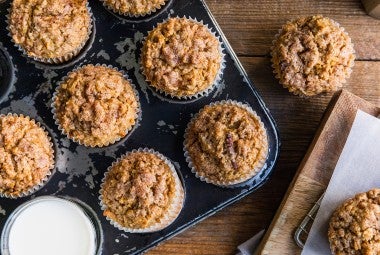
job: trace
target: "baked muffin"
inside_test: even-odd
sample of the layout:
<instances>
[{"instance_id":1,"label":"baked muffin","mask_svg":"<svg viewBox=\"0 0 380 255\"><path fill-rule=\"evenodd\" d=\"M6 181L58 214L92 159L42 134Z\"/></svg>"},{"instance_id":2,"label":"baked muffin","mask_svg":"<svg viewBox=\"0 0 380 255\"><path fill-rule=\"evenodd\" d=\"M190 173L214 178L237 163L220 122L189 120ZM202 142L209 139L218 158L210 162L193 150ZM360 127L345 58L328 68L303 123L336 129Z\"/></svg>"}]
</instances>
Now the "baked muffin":
<instances>
[{"instance_id":1,"label":"baked muffin","mask_svg":"<svg viewBox=\"0 0 380 255\"><path fill-rule=\"evenodd\" d=\"M256 114L249 106L233 101L221 101L204 107L190 122L185 132L185 139L184 144L185 154L190 167L196 175L206 182L221 186L230 186L244 182L257 174L263 168L268 152L268 141L266 131L260 119Z\"/></svg>"},{"instance_id":2,"label":"baked muffin","mask_svg":"<svg viewBox=\"0 0 380 255\"><path fill-rule=\"evenodd\" d=\"M380 189L375 188L365 193L361 193L343 203L333 214L330 220L328 234L331 250L334 255L344 255L348 254L357 255L369 255L380 254Z\"/></svg>"},{"instance_id":3,"label":"baked muffin","mask_svg":"<svg viewBox=\"0 0 380 255\"><path fill-rule=\"evenodd\" d=\"M29 195L38 189L48 178L54 166L54 152L50 137L38 123L28 117L13 115L0 115L0 196L14 198Z\"/></svg>"},{"instance_id":4,"label":"baked muffin","mask_svg":"<svg viewBox=\"0 0 380 255\"><path fill-rule=\"evenodd\" d=\"M157 90L173 97L182 98L200 95L201 93L211 89L219 76L222 65L222 52L219 40L212 34L206 26L198 22L184 18L171 18L166 22L158 25L154 30L150 32L145 40L142 50L142 69L148 83Z\"/></svg>"},{"instance_id":5,"label":"baked muffin","mask_svg":"<svg viewBox=\"0 0 380 255\"><path fill-rule=\"evenodd\" d=\"M111 222L115 226L127 232L151 232L160 230L171 224L178 216L182 208L184 197L184 191L178 176L174 167L165 157L151 150L145 149L141 149L127 154L115 163L109 168L101 186L100 197L102 207L104 214Z\"/></svg>"},{"instance_id":6,"label":"baked muffin","mask_svg":"<svg viewBox=\"0 0 380 255\"><path fill-rule=\"evenodd\" d=\"M90 12L89 11L86 0L13 0L8 21L9 25L9 30L14 42L21 48L26 55L42 62L51 63L61 63L67 61L79 53L88 39L92 28Z\"/></svg>"},{"instance_id":7,"label":"baked muffin","mask_svg":"<svg viewBox=\"0 0 380 255\"><path fill-rule=\"evenodd\" d=\"M138 97L130 82L124 78L122 73L112 68L103 66L86 65L75 71L70 73L59 86L53 98L53 106L54 117L61 131L74 141L86 146L95 147L100 147L109 145L114 143L127 135L137 121L139 110L140 112Z\"/></svg>"},{"instance_id":8,"label":"baked muffin","mask_svg":"<svg viewBox=\"0 0 380 255\"><path fill-rule=\"evenodd\" d=\"M150 14L161 8L165 4L167 0L100 0L103 1L103 2L106 7L117 13L121 15L130 16L136 16L134 17L144 16L148 14Z\"/></svg>"},{"instance_id":9,"label":"baked muffin","mask_svg":"<svg viewBox=\"0 0 380 255\"><path fill-rule=\"evenodd\" d=\"M338 90L350 75L355 58L353 45L349 36L334 20L320 16L301 17L284 25L274 41L272 49L272 65L275 73L281 84L291 92L297 95L310 96L316 95L320 93L334 91Z\"/></svg>"}]
</instances>

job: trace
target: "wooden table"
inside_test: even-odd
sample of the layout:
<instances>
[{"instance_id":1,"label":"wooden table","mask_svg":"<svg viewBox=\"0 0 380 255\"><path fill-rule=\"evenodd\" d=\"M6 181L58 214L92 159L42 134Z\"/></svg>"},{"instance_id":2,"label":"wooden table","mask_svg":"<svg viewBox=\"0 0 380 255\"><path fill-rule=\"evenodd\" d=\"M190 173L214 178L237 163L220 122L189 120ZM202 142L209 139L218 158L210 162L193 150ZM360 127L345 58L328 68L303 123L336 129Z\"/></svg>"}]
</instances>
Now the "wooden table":
<instances>
[{"instance_id":1,"label":"wooden table","mask_svg":"<svg viewBox=\"0 0 380 255\"><path fill-rule=\"evenodd\" d=\"M351 76L344 88L375 104L380 105L380 21L366 15L360 0L264 0L260 1L250 0L206 0L215 17L242 63L278 124L282 145L281 154L274 173L269 181L261 189L179 235L148 252L148 254L203 254L235 254L237 245L245 241L260 230L268 227L285 193L290 182L312 139L324 112L333 94L328 94L307 99L300 98L289 93L279 85L278 81L274 78L270 64L269 53L272 40L278 30L287 20L296 18L303 15L310 15L321 14L337 21L344 27L351 37L355 45L357 59Z\"/></svg>"}]
</instances>

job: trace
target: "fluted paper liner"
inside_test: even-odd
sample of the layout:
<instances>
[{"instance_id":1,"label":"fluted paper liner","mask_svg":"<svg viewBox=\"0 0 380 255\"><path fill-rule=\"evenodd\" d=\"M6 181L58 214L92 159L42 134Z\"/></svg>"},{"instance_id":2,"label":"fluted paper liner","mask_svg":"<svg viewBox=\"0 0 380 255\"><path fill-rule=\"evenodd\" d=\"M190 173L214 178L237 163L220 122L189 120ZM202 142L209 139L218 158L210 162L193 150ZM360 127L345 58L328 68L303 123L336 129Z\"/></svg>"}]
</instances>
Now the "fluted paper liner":
<instances>
[{"instance_id":1,"label":"fluted paper liner","mask_svg":"<svg viewBox=\"0 0 380 255\"><path fill-rule=\"evenodd\" d=\"M196 114L195 114L188 124L184 136L184 141L183 145L184 153L185 158L192 173L194 173L196 177L203 181L207 183L213 184L217 186L232 188L244 183L253 177L257 175L264 166L268 155L268 149L265 151L265 155L262 155L257 163L256 167L247 174L238 179L230 181L226 180L227 181L218 181L211 179L199 172L197 170L193 162L191 157L186 148L187 147L186 143L188 135L189 128L197 118L201 111L205 108L203 108ZM220 101L214 102L206 106L225 105L234 105L244 109L251 114L254 118L258 120L263 130L265 130L265 137L266 139L262 141L265 147L268 148L268 144L268 140L265 127L260 118L252 108L248 105L237 101L231 100L224 100Z\"/></svg>"},{"instance_id":2,"label":"fluted paper liner","mask_svg":"<svg viewBox=\"0 0 380 255\"><path fill-rule=\"evenodd\" d=\"M120 72L123 76L130 84L134 93L137 103L137 109L135 117L135 123L126 131L126 135L122 137L118 137L118 138L102 145L92 144L85 143L73 137L64 130L61 125L57 117L56 110L55 102L57 97L59 93L59 90L61 86L68 78L70 74L78 71L84 67L89 65L84 65L74 69L70 72L64 77L62 79L53 94L52 100L52 104L51 104L53 116L55 123L62 134L66 136L71 140L80 145L83 145L87 147L93 147L91 148L109 146L118 142L131 134L131 132L138 124L142 119L142 113L141 106L138 93L135 86L128 76L125 72L117 68L110 65L101 64L97 64L93 66L101 66L109 68L114 70ZM91 65L93 64L88 64Z\"/></svg>"},{"instance_id":3,"label":"fluted paper liner","mask_svg":"<svg viewBox=\"0 0 380 255\"><path fill-rule=\"evenodd\" d=\"M7 117L5 116L10 116L22 118L25 118L35 124L44 131L45 135L47 136L50 143L50 146L52 158L51 159L49 171L43 179L39 183L25 191L22 192L18 195L13 195L5 193L0 192L0 197L10 198L11 199L15 199L28 196L36 192L42 188L49 180L52 175L53 175L55 166L55 155L54 146L50 134L46 131L45 127L38 122L28 116L24 116L23 114L7 113L9 114L0 114L0 118Z\"/></svg>"},{"instance_id":4,"label":"fluted paper liner","mask_svg":"<svg viewBox=\"0 0 380 255\"><path fill-rule=\"evenodd\" d=\"M147 34L144 38L142 42L144 46L148 35L154 30L161 24L168 22L172 18L183 18L192 21L201 25L207 28L210 33L218 40L220 57L221 58L219 70L218 71L213 82L204 90L200 91L193 95L186 95L180 96L169 93L165 91L152 86L150 82L147 78L144 68L142 64L142 58L143 52L141 52L140 58L139 63L140 61L140 72L145 76L145 81L149 84L149 88L153 90L156 97L156 94L164 96L168 98L175 99L184 100L182 101L191 100L196 100L207 96L220 84L226 64L224 51L223 44L219 36L217 36L215 32L214 33L208 25L204 24L203 20L198 21L196 18L193 18L184 16L182 17L177 16L175 17L170 17L159 23L151 30Z\"/></svg>"},{"instance_id":5,"label":"fluted paper liner","mask_svg":"<svg viewBox=\"0 0 380 255\"><path fill-rule=\"evenodd\" d=\"M146 148L140 148L131 151L125 154L112 163L112 164L106 171L102 180L99 199L101 208L104 212L108 207L103 203L103 189L104 183L109 172L113 167L126 157L133 153L140 152L150 153L153 154L165 162L169 167L174 178L175 182L175 188L176 192L174 198L168 211L165 215L160 221L149 227L145 228L130 228L122 226L117 222L108 217L105 218L115 227L120 230L131 233L144 233L155 232L163 229L167 227L175 221L179 215L182 209L184 202L185 195L183 186L175 168L168 158L152 149Z\"/></svg>"}]
</instances>

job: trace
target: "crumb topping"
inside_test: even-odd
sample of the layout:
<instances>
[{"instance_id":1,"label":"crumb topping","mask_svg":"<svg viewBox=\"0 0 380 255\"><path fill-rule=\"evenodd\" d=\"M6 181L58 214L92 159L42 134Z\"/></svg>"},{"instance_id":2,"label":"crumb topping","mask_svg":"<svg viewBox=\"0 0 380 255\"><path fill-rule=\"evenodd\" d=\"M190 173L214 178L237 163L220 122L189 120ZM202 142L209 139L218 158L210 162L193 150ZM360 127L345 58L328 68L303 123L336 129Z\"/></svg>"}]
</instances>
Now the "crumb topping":
<instances>
[{"instance_id":1,"label":"crumb topping","mask_svg":"<svg viewBox=\"0 0 380 255\"><path fill-rule=\"evenodd\" d=\"M142 61L143 69L147 79L153 87L172 95L181 96L195 95L213 85L221 65L222 58L218 39L202 24L183 18L172 18L160 25L148 34L142 50Z\"/></svg>"},{"instance_id":2,"label":"crumb topping","mask_svg":"<svg viewBox=\"0 0 380 255\"><path fill-rule=\"evenodd\" d=\"M243 182L257 173L261 168L267 156L268 147L266 131L258 117L249 112L245 108L230 104L218 104L220 105L207 106L199 112L196 118L189 126L185 136L185 147L191 158L196 170L199 175L207 178L212 181L221 183L238 181Z\"/></svg>"},{"instance_id":3,"label":"crumb topping","mask_svg":"<svg viewBox=\"0 0 380 255\"><path fill-rule=\"evenodd\" d=\"M40 183L50 172L54 164L54 153L49 139L45 131L34 122L27 117L8 115L0 117L0 193L13 196L17 196L29 190Z\"/></svg>"},{"instance_id":4,"label":"crumb topping","mask_svg":"<svg viewBox=\"0 0 380 255\"><path fill-rule=\"evenodd\" d=\"M332 20L321 16L310 16L301 18L284 25L279 35L276 39L272 51L272 59L274 70L281 83L293 93L309 96L315 95L323 92L334 91L341 87L350 74L355 59L353 46L350 38L344 30L339 24Z\"/></svg>"},{"instance_id":5,"label":"crumb topping","mask_svg":"<svg viewBox=\"0 0 380 255\"><path fill-rule=\"evenodd\" d=\"M358 194L353 198L348 200L335 211L331 219L328 234L331 249L334 255L345 255L349 254L356 255L371 255L380 254L380 189L374 189L364 193Z\"/></svg>"},{"instance_id":6,"label":"crumb topping","mask_svg":"<svg viewBox=\"0 0 380 255\"><path fill-rule=\"evenodd\" d=\"M13 0L11 8L9 23L9 27L13 40L25 50L29 56L40 58L58 58L74 52L83 45L88 38L88 31L91 20L89 12L86 6L87 0Z\"/></svg>"},{"instance_id":7,"label":"crumb topping","mask_svg":"<svg viewBox=\"0 0 380 255\"><path fill-rule=\"evenodd\" d=\"M117 163L112 167L107 175L102 189L103 201L107 208L104 212L105 216L110 218L124 227L137 229L146 228L160 222L162 218L166 215L174 199L175 193L175 178L169 167L164 161L154 154L145 152L136 152L130 154Z\"/></svg>"},{"instance_id":8,"label":"crumb topping","mask_svg":"<svg viewBox=\"0 0 380 255\"><path fill-rule=\"evenodd\" d=\"M138 15L144 15L149 13L158 9L163 5L164 5L167 0L103 0L105 4L111 8L116 12L123 14Z\"/></svg>"},{"instance_id":9,"label":"crumb topping","mask_svg":"<svg viewBox=\"0 0 380 255\"><path fill-rule=\"evenodd\" d=\"M136 122L139 107L137 99L132 87L128 80L123 77L123 74L111 68L100 66L86 65L80 69L69 74L67 78L59 87L54 103L56 111L56 118L63 131L71 138L89 146L104 146L112 143L127 135L128 132Z\"/></svg>"}]
</instances>

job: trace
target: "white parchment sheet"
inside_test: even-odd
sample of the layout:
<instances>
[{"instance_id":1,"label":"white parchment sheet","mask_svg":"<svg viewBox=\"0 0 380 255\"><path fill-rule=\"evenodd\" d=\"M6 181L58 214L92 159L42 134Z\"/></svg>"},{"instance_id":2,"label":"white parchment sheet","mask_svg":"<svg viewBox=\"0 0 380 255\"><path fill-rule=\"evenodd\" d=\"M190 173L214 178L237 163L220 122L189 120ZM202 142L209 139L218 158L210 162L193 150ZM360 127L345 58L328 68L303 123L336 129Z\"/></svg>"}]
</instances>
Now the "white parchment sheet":
<instances>
[{"instance_id":1,"label":"white parchment sheet","mask_svg":"<svg viewBox=\"0 0 380 255\"><path fill-rule=\"evenodd\" d=\"M326 255L331 254L327 235L329 219L336 208L346 200L358 193L365 192L376 187L380 187L380 120L362 111L358 111L356 117L342 153L339 159L323 199L305 246L301 255Z\"/></svg>"}]
</instances>

